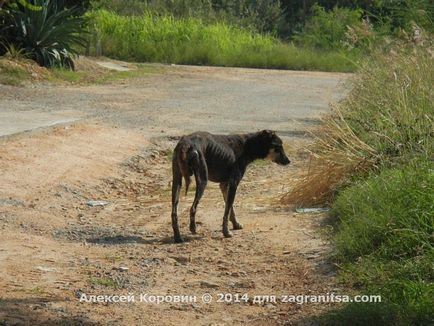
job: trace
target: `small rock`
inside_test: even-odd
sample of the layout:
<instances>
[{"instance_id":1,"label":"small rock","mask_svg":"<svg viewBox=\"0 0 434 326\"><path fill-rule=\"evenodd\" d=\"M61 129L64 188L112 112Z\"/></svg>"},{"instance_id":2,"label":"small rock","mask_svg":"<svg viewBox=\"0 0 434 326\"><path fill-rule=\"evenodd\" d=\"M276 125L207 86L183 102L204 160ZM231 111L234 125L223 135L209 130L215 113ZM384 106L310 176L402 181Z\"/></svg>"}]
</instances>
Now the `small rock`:
<instances>
[{"instance_id":1,"label":"small rock","mask_svg":"<svg viewBox=\"0 0 434 326\"><path fill-rule=\"evenodd\" d=\"M36 269L43 272L54 272L57 270L54 268L41 266L37 266Z\"/></svg>"},{"instance_id":2,"label":"small rock","mask_svg":"<svg viewBox=\"0 0 434 326\"><path fill-rule=\"evenodd\" d=\"M231 285L232 287L237 289L242 288L255 288L256 286L255 282L251 280L243 280L245 281L240 281L232 283Z\"/></svg>"},{"instance_id":3,"label":"small rock","mask_svg":"<svg viewBox=\"0 0 434 326\"><path fill-rule=\"evenodd\" d=\"M218 284L205 281L201 281L200 284L201 287L204 288L209 288L216 289L220 287Z\"/></svg>"},{"instance_id":4,"label":"small rock","mask_svg":"<svg viewBox=\"0 0 434 326\"><path fill-rule=\"evenodd\" d=\"M269 303L268 303L264 306L269 309L274 309L275 307L273 304Z\"/></svg>"},{"instance_id":5,"label":"small rock","mask_svg":"<svg viewBox=\"0 0 434 326\"><path fill-rule=\"evenodd\" d=\"M24 206L24 202L10 198L8 199L1 199L0 197L0 206Z\"/></svg>"},{"instance_id":6,"label":"small rock","mask_svg":"<svg viewBox=\"0 0 434 326\"><path fill-rule=\"evenodd\" d=\"M190 262L190 261L189 257L183 256L171 256L173 257L169 257L171 258L180 264L185 265L189 262Z\"/></svg>"},{"instance_id":7,"label":"small rock","mask_svg":"<svg viewBox=\"0 0 434 326\"><path fill-rule=\"evenodd\" d=\"M120 266L119 265L118 270L122 272L126 272L130 269L128 267L124 266Z\"/></svg>"},{"instance_id":8,"label":"small rock","mask_svg":"<svg viewBox=\"0 0 434 326\"><path fill-rule=\"evenodd\" d=\"M87 205L91 207L95 207L100 206L102 207L110 204L111 203L107 201L97 200L90 200L86 202Z\"/></svg>"}]
</instances>

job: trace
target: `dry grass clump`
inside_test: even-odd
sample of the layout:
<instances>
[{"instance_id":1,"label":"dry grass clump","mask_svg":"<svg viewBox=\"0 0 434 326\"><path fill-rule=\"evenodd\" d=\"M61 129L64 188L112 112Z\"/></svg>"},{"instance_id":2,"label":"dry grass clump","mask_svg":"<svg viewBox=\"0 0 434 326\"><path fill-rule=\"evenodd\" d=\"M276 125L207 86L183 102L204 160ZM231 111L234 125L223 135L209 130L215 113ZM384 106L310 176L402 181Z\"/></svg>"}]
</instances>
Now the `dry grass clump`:
<instances>
[{"instance_id":1,"label":"dry grass clump","mask_svg":"<svg viewBox=\"0 0 434 326\"><path fill-rule=\"evenodd\" d=\"M305 174L295 182L292 191L284 195L281 199L282 204L292 204L299 207L304 206L311 206L324 205L332 200L336 189L347 182L353 173L365 172L375 165L377 158L376 151L357 137L348 125L342 115L339 109L335 108L332 114L324 117L322 126L311 132L315 138L315 142L309 150L309 163Z\"/></svg>"}]
</instances>

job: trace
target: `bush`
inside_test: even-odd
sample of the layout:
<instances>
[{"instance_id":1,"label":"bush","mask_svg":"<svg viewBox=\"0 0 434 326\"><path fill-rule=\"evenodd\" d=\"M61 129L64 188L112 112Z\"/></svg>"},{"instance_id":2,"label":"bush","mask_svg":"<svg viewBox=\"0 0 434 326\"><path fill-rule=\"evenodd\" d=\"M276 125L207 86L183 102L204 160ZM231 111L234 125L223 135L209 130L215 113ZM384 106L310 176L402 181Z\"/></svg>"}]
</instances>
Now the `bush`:
<instances>
[{"instance_id":1,"label":"bush","mask_svg":"<svg viewBox=\"0 0 434 326\"><path fill-rule=\"evenodd\" d=\"M374 10L374 14L379 18L378 24L380 28L382 24L390 29L388 31L398 35L403 30L409 32L416 26L428 31L434 32L434 3L430 0L400 0L396 1L381 1Z\"/></svg>"},{"instance_id":2,"label":"bush","mask_svg":"<svg viewBox=\"0 0 434 326\"><path fill-rule=\"evenodd\" d=\"M79 34L83 32L82 26L83 20L78 15L78 10L76 7L70 8L65 7L66 5L63 1L43 0L35 0L30 2L34 7L24 5L20 2L13 3L8 5L2 16L4 25L0 27L1 32L0 42L8 46L12 45L22 50L26 56L34 60L39 64L47 67L60 66L73 69L74 66L72 58L75 53L74 46L85 46L85 39Z\"/></svg>"},{"instance_id":3,"label":"bush","mask_svg":"<svg viewBox=\"0 0 434 326\"><path fill-rule=\"evenodd\" d=\"M327 11L322 7L315 4L312 8L313 15L307 21L302 32L294 37L295 42L300 45L307 47L311 47L323 49L337 49L352 48L356 47L361 48L365 48L369 46L372 41L373 35L368 24L362 20L362 11L359 9L351 10L353 9L335 7L331 10Z\"/></svg>"}]
</instances>

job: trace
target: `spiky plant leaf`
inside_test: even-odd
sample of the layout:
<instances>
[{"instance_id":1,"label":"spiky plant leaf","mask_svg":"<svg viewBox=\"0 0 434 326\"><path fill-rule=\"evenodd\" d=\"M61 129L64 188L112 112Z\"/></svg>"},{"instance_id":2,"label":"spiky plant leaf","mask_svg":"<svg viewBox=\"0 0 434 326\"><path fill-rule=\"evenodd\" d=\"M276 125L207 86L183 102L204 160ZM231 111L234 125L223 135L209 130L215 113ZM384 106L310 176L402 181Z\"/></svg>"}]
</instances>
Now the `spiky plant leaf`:
<instances>
[{"instance_id":1,"label":"spiky plant leaf","mask_svg":"<svg viewBox=\"0 0 434 326\"><path fill-rule=\"evenodd\" d=\"M77 53L73 46L85 46L86 42L83 36L83 19L79 16L76 8L66 8L63 1L47 0L32 0L32 5L40 7L42 10L35 10L18 2L15 6L9 8L9 14L11 18L10 24L6 27L8 39L5 41L15 44L23 49L28 56L42 66L50 67L57 66L73 69L74 65L72 59Z\"/></svg>"}]
</instances>

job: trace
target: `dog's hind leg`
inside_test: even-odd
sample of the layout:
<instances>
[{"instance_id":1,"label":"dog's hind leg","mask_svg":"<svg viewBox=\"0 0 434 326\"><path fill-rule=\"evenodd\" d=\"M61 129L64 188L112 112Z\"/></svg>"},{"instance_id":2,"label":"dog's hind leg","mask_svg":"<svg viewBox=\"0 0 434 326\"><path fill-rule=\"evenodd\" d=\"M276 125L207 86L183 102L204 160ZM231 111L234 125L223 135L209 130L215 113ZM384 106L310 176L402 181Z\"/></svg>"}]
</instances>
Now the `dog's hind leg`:
<instances>
[{"instance_id":1,"label":"dog's hind leg","mask_svg":"<svg viewBox=\"0 0 434 326\"><path fill-rule=\"evenodd\" d=\"M195 197L192 205L190 211L190 230L192 234L196 234L196 223L195 218L198 204L205 190L207 184L208 178L208 172L206 162L201 151L193 150L191 164L194 173L196 184L196 188Z\"/></svg>"},{"instance_id":2,"label":"dog's hind leg","mask_svg":"<svg viewBox=\"0 0 434 326\"><path fill-rule=\"evenodd\" d=\"M179 202L179 198L182 185L182 175L176 160L176 156L174 156L172 167L173 174L172 189L172 211L171 215L173 232L174 232L174 241L177 243L183 242L180 232L178 222L177 211L177 207Z\"/></svg>"},{"instance_id":3,"label":"dog's hind leg","mask_svg":"<svg viewBox=\"0 0 434 326\"><path fill-rule=\"evenodd\" d=\"M228 238L233 236L232 235L232 234L229 230L228 225L228 221L230 213L232 208L236 193L237 185L236 183L230 182L227 187L227 195L225 204L225 208L222 227L223 235Z\"/></svg>"},{"instance_id":4,"label":"dog's hind leg","mask_svg":"<svg viewBox=\"0 0 434 326\"><path fill-rule=\"evenodd\" d=\"M243 228L243 225L237 221L233 207L231 207L230 213L230 217L229 217L232 224L234 230L239 230ZM220 184L220 188L225 202L226 204L227 192L227 183L223 182L221 183Z\"/></svg>"}]
</instances>

